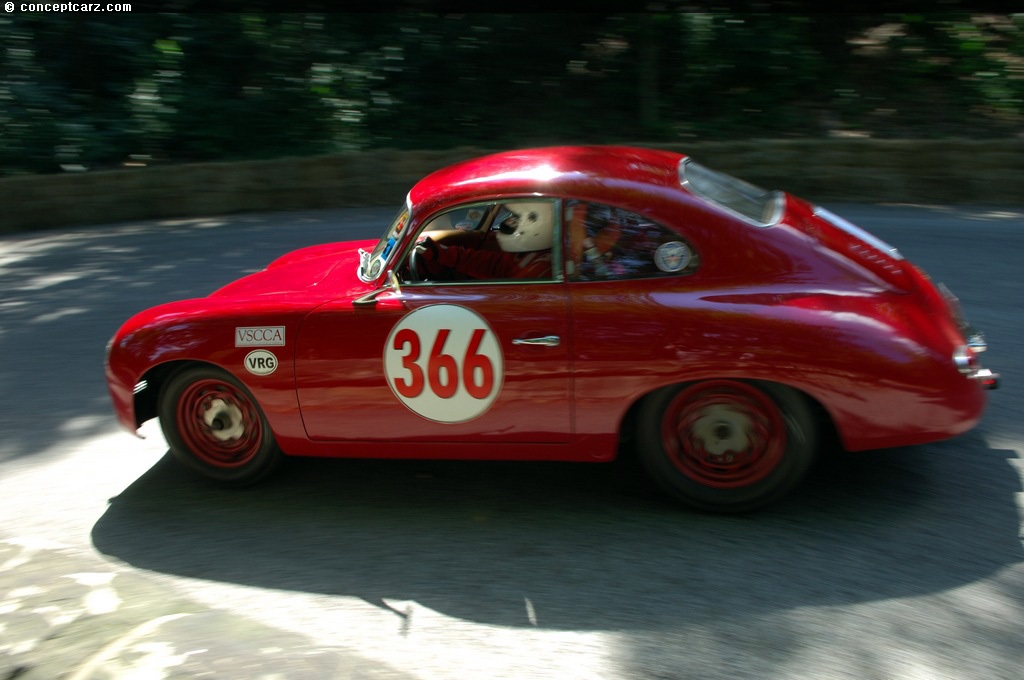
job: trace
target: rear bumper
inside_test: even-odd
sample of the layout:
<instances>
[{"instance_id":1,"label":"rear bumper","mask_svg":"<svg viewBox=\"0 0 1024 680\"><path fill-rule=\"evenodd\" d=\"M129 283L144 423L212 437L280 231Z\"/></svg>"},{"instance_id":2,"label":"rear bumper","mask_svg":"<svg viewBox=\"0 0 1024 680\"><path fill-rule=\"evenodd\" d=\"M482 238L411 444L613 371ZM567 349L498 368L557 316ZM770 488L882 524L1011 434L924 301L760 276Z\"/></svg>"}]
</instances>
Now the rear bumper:
<instances>
[{"instance_id":1,"label":"rear bumper","mask_svg":"<svg viewBox=\"0 0 1024 680\"><path fill-rule=\"evenodd\" d=\"M944 300L961 333L966 340L966 345L958 347L953 357L954 363L959 371L968 378L978 382L983 389L989 390L998 389L1000 382L1000 375L981 365L978 356L987 350L987 342L983 333L974 328L968 321L956 296L944 284L940 283L936 285Z\"/></svg>"},{"instance_id":2,"label":"rear bumper","mask_svg":"<svg viewBox=\"0 0 1024 680\"><path fill-rule=\"evenodd\" d=\"M953 356L953 360L959 372L971 380L977 381L983 389L991 390L999 387L1000 375L981 365L978 356L987 350L987 344L983 334L969 325L963 324L960 329L967 339L967 344L958 347Z\"/></svg>"},{"instance_id":3,"label":"rear bumper","mask_svg":"<svg viewBox=\"0 0 1024 680\"><path fill-rule=\"evenodd\" d=\"M998 389L1001 379L1000 374L994 372L986 368L975 368L969 373L967 377L972 380L978 381L983 389L990 390Z\"/></svg>"}]
</instances>

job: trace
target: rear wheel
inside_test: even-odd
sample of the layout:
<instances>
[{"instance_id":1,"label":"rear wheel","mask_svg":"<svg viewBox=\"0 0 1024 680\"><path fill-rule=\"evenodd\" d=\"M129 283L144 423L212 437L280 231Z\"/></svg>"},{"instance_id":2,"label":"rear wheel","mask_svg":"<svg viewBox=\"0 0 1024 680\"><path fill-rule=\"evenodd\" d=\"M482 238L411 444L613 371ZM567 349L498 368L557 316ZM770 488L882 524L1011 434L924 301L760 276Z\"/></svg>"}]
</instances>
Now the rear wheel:
<instances>
[{"instance_id":1,"label":"rear wheel","mask_svg":"<svg viewBox=\"0 0 1024 680\"><path fill-rule=\"evenodd\" d=\"M267 422L255 399L238 380L225 371L211 366L194 366L180 371L172 376L161 391L159 405L161 427L173 455L191 469L221 483L240 486L258 481L273 471L283 458Z\"/></svg>"},{"instance_id":2,"label":"rear wheel","mask_svg":"<svg viewBox=\"0 0 1024 680\"><path fill-rule=\"evenodd\" d=\"M737 512L755 509L778 499L796 486L806 473L815 454L816 440L811 409L804 396L786 387L769 383L732 380L711 380L666 388L649 396L640 409L637 438L638 454L647 471L664 489L683 502L701 509L723 512Z\"/></svg>"}]
</instances>

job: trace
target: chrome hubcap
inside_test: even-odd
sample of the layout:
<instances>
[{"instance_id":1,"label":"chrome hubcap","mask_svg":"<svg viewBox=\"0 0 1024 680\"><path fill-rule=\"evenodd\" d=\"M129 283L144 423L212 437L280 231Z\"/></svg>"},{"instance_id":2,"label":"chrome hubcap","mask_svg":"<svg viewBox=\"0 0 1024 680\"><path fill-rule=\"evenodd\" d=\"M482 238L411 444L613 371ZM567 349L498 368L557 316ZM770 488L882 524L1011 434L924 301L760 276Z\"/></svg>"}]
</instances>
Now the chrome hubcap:
<instances>
[{"instance_id":1,"label":"chrome hubcap","mask_svg":"<svg viewBox=\"0 0 1024 680\"><path fill-rule=\"evenodd\" d=\"M692 424L692 437L698 445L698 450L703 450L709 459L724 462L732 462L736 454L748 451L752 445L749 434L753 425L748 416L725 405L719 404L706 407Z\"/></svg>"},{"instance_id":2,"label":"chrome hubcap","mask_svg":"<svg viewBox=\"0 0 1024 680\"><path fill-rule=\"evenodd\" d=\"M218 398L210 401L203 412L202 417L212 436L220 441L238 440L243 434L245 430L241 411L236 405L229 403L222 399Z\"/></svg>"}]
</instances>

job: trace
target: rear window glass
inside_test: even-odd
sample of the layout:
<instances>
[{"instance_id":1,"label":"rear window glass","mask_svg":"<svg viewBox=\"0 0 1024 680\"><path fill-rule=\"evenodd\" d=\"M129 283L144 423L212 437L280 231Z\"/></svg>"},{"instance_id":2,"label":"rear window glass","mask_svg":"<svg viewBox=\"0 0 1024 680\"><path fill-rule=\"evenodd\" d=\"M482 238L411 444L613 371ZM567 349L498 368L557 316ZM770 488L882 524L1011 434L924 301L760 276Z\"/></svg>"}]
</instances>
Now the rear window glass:
<instances>
[{"instance_id":1,"label":"rear window glass","mask_svg":"<svg viewBox=\"0 0 1024 680\"><path fill-rule=\"evenodd\" d=\"M690 159L685 159L679 166L679 178L682 185L698 196L760 225L769 225L777 221L781 215L782 200L781 193L776 191L769 191L724 173L713 170Z\"/></svg>"}]
</instances>

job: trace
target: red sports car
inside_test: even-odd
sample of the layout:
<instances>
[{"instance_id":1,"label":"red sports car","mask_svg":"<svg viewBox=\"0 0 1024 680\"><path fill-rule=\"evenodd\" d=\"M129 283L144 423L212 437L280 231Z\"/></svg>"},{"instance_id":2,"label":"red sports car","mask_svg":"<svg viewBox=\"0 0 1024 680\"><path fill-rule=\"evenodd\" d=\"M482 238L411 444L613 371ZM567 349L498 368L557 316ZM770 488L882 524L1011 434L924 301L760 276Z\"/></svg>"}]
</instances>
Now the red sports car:
<instances>
[{"instance_id":1,"label":"red sports car","mask_svg":"<svg viewBox=\"0 0 1024 680\"><path fill-rule=\"evenodd\" d=\"M691 506L714 511L747 511L779 498L801 480L825 434L835 433L847 451L918 444L957 436L976 425L998 377L978 362L986 343L966 322L954 297L884 242L829 211L783 192L769 192L715 171L677 152L620 146L569 146L510 151L455 164L418 181L379 241L333 243L294 251L203 298L172 302L141 312L126 322L110 342L105 370L117 417L130 431L158 416L171 451L182 463L224 484L248 484L263 478L287 456L311 456L603 462L631 449L665 490Z\"/></svg>"}]
</instances>

